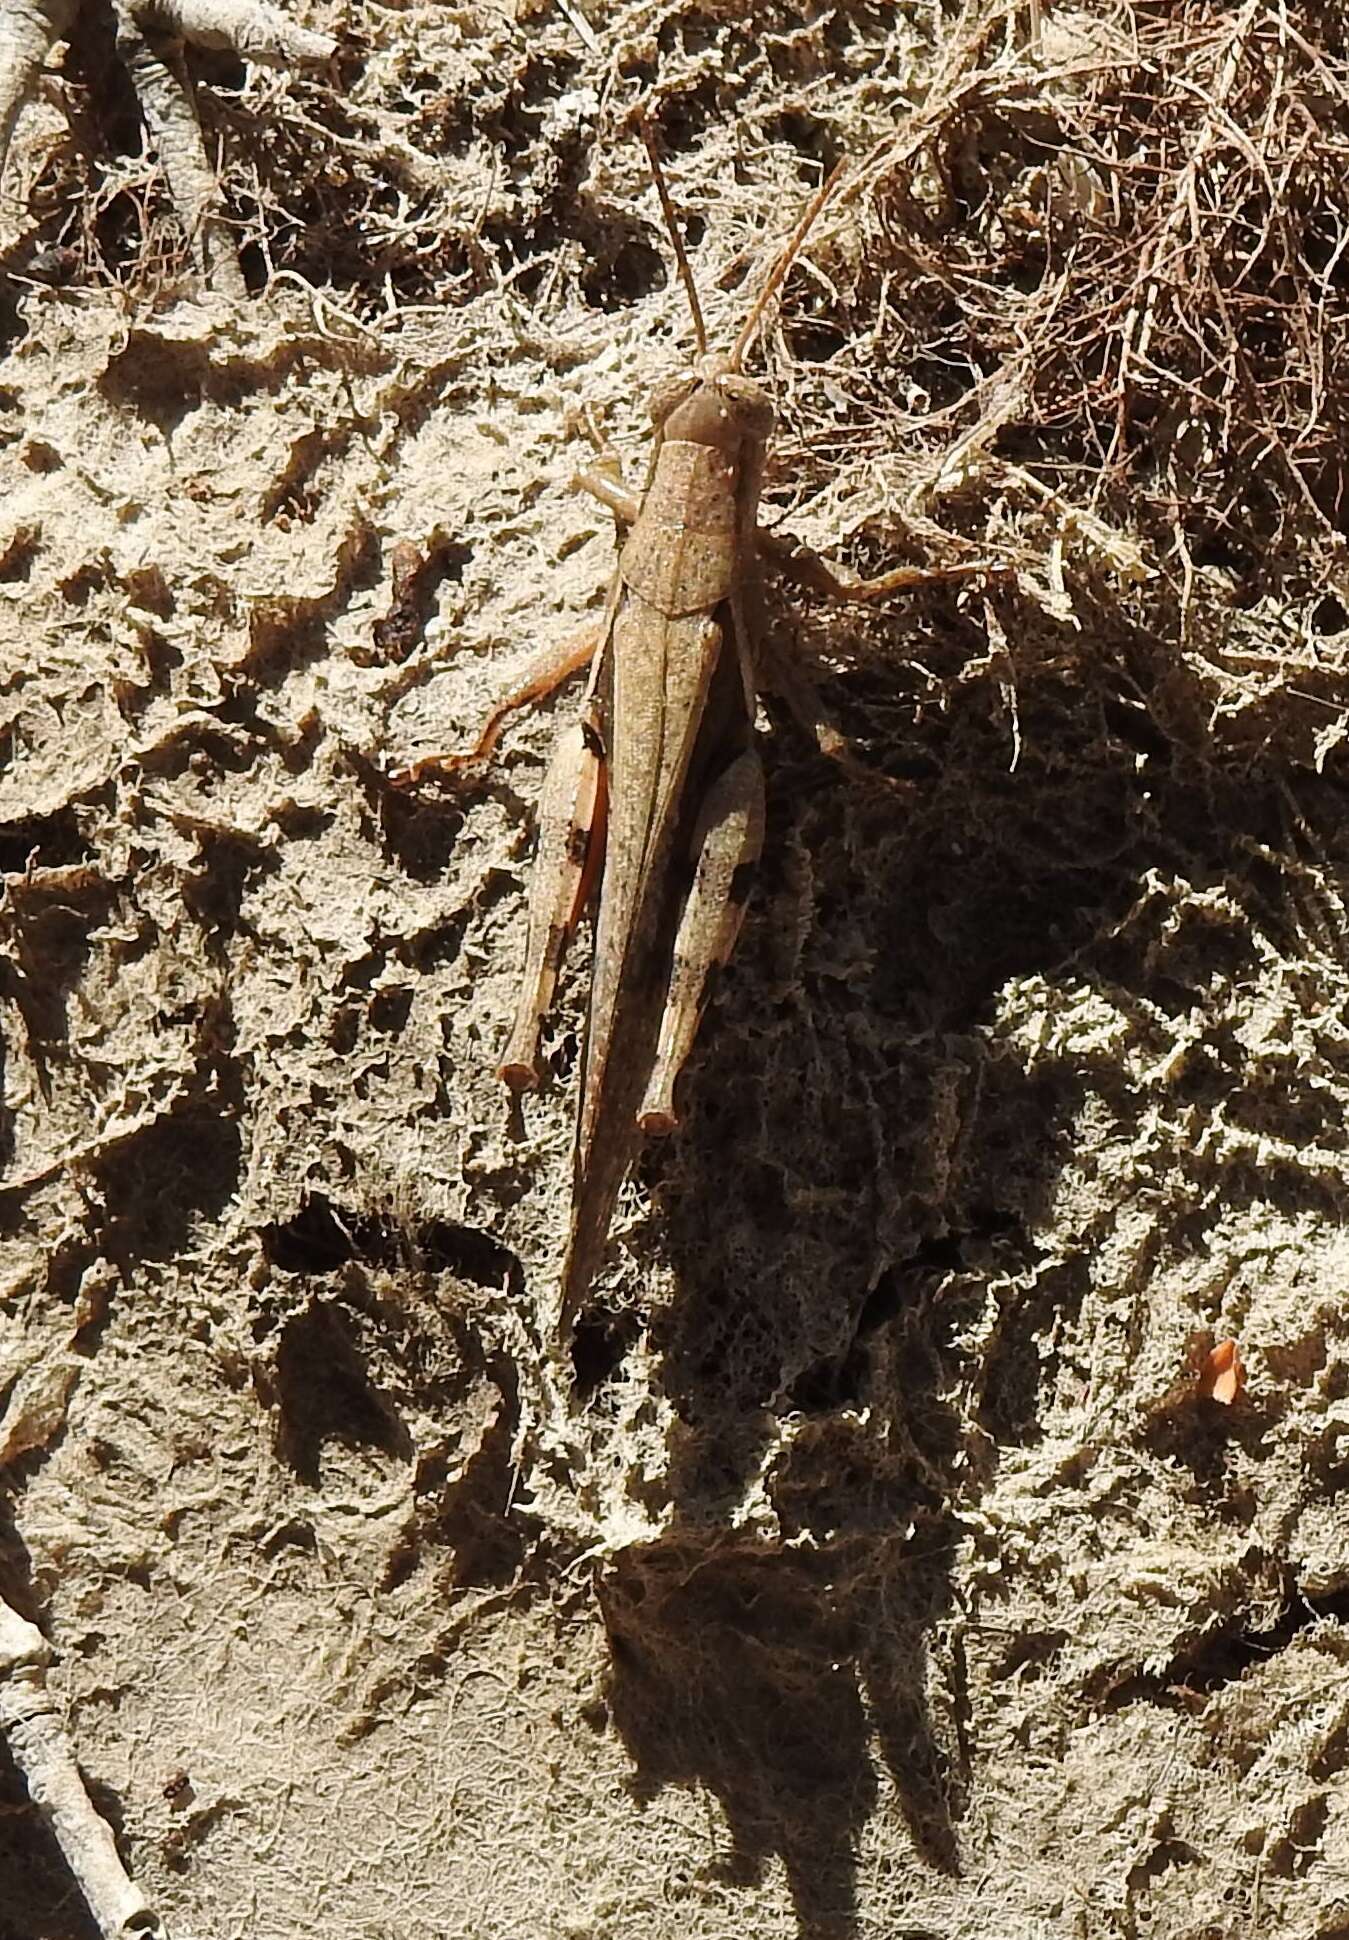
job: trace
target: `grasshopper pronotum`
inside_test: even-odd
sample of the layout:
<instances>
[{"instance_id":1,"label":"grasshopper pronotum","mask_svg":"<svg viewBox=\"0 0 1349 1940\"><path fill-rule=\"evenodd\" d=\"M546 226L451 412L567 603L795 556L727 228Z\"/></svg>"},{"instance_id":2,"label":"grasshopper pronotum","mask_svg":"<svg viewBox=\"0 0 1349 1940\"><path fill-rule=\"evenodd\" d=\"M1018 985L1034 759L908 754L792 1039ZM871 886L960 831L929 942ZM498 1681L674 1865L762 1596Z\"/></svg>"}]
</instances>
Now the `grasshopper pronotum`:
<instances>
[{"instance_id":1,"label":"grasshopper pronotum","mask_svg":"<svg viewBox=\"0 0 1349 1940\"><path fill-rule=\"evenodd\" d=\"M562 1274L561 1341L599 1268L618 1192L644 1136L676 1126L675 1084L694 1042L713 971L732 953L764 827L764 772L754 747L757 695L764 685L779 693L831 756L847 762L847 746L820 712L807 678L772 651L759 623L758 574L765 553L816 589L855 601L987 569L974 565L898 570L865 582L842 578L818 557L758 531L757 505L773 411L767 392L741 369L765 307L782 282L842 169L814 195L781 251L729 354L708 353L700 305L658 159L648 138L652 168L692 315L698 354L687 371L657 385L652 397L654 451L645 491L630 492L613 462L574 481L608 507L627 534L599 629L534 661L524 682L494 709L470 754L419 761L392 778L400 785L488 757L511 710L543 695L588 663L592 671L578 718L562 727L542 791L523 986L498 1075L516 1090L538 1084L538 1044L569 936L596 892L595 946L575 1144L571 1232Z\"/></svg>"}]
</instances>

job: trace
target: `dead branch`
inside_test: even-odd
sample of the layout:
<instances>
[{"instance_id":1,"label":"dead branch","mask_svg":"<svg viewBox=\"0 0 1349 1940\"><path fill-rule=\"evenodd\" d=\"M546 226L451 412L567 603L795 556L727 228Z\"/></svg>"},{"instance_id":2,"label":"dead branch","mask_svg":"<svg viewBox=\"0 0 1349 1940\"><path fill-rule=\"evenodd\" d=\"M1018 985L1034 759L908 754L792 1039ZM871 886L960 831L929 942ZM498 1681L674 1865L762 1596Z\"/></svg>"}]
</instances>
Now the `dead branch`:
<instances>
[{"instance_id":1,"label":"dead branch","mask_svg":"<svg viewBox=\"0 0 1349 1940\"><path fill-rule=\"evenodd\" d=\"M0 1597L0 1729L35 1804L52 1831L105 1940L168 1940L166 1929L120 1861L110 1828L91 1803L56 1705L47 1688L47 1671L54 1653L42 1633Z\"/></svg>"}]
</instances>

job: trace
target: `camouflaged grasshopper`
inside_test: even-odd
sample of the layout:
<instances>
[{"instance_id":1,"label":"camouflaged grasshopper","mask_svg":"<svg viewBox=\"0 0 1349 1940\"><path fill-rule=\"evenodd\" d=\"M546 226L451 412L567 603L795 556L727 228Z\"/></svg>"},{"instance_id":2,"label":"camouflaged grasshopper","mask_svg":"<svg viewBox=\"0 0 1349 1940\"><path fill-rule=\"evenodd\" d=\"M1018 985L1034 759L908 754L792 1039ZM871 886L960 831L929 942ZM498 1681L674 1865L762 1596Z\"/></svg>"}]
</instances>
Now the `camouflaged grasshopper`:
<instances>
[{"instance_id":1,"label":"camouflaged grasshopper","mask_svg":"<svg viewBox=\"0 0 1349 1940\"><path fill-rule=\"evenodd\" d=\"M600 627L531 662L525 681L496 706L469 754L420 760L392 778L405 786L432 772L450 773L489 757L507 717L589 663L590 677L578 718L561 729L542 791L522 990L498 1076L516 1090L537 1085L540 1032L571 933L597 894L593 969L582 1062L570 1236L562 1274L561 1345L599 1267L619 1191L644 1136L670 1132L678 1122L675 1085L694 1042L713 974L733 950L764 829L764 776L754 744L758 694L765 685L779 693L830 756L850 764L846 743L818 709L809 681L770 647L759 618L759 572L766 554L813 588L850 600L871 600L905 588L985 570L977 565L898 570L864 582L841 577L815 555L759 532L757 505L774 414L768 393L741 369L761 318L841 173L841 166L813 197L781 251L728 355L709 353L700 305L658 159L648 138L652 169L692 314L697 352L690 369L657 385L651 403L655 447L645 491L631 492L613 459L573 480L611 510L626 535Z\"/></svg>"}]
</instances>

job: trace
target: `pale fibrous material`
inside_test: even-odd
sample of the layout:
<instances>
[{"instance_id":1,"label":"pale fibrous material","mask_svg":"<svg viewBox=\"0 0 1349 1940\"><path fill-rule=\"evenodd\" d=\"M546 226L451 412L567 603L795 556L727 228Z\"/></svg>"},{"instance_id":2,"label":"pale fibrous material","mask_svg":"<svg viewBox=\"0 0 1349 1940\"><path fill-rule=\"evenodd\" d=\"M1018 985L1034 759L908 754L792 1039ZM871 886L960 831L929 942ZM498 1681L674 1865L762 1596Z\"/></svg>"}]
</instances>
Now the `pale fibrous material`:
<instances>
[{"instance_id":1,"label":"pale fibrous material","mask_svg":"<svg viewBox=\"0 0 1349 1940\"><path fill-rule=\"evenodd\" d=\"M186 49L223 212L275 273L262 301L202 302L126 86L100 92L74 27L18 122L0 198L0 1591L59 1651L46 1692L130 1876L174 1933L221 1940L1333 1940L1349 1917L1349 465L1349 55L1343 6L1222 0L1042 5L1037 50L1026 9L752 0L278 0L305 26L364 36L333 68L253 69ZM550 1354L569 1225L590 927L557 975L533 1091L497 1082L523 978L538 802L567 701L513 712L465 787L395 790L389 767L472 737L541 651L598 628L616 553L610 509L570 489L588 412L641 486L655 385L689 360L691 319L630 109L654 124L713 349L731 344L777 246L840 156L849 166L745 361L777 414L760 498L767 644L802 660L860 759L901 787L846 786L771 691L753 722L768 812L745 923L678 1084L679 1129L638 1156L574 1334L564 1397ZM22 1940L92 1938L72 1875L0 1747L0 1928ZM796 539L863 574L969 556L1015 568L863 611L772 570ZM597 794L572 736L568 814L583 823Z\"/></svg>"}]
</instances>

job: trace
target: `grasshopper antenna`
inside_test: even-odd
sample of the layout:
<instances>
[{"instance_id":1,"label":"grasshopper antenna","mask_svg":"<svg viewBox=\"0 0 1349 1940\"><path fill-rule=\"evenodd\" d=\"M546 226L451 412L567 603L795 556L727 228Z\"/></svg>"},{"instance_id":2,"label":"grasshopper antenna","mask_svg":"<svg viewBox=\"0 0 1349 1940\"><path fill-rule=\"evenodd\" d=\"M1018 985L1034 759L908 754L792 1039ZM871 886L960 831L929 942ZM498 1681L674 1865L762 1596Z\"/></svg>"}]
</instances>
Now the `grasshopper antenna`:
<instances>
[{"instance_id":1,"label":"grasshopper antenna","mask_svg":"<svg viewBox=\"0 0 1349 1940\"><path fill-rule=\"evenodd\" d=\"M845 171L847 160L840 160L805 209L778 258L763 288L755 301L730 353L729 369L739 371L766 306L782 284L808 233Z\"/></svg>"},{"instance_id":2,"label":"grasshopper antenna","mask_svg":"<svg viewBox=\"0 0 1349 1940\"><path fill-rule=\"evenodd\" d=\"M698 355L705 355L707 348L706 332L696 287L677 224L676 215L650 127L644 120L640 125L640 133L648 155L653 177L676 256L679 273L689 301L695 333Z\"/></svg>"}]
</instances>

